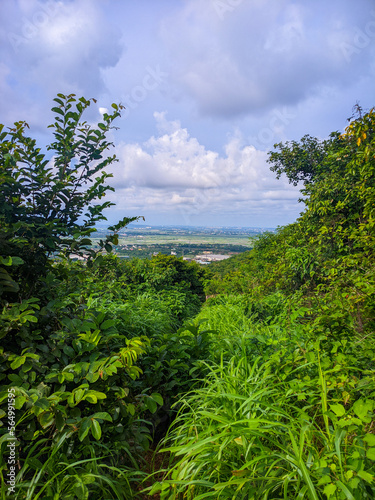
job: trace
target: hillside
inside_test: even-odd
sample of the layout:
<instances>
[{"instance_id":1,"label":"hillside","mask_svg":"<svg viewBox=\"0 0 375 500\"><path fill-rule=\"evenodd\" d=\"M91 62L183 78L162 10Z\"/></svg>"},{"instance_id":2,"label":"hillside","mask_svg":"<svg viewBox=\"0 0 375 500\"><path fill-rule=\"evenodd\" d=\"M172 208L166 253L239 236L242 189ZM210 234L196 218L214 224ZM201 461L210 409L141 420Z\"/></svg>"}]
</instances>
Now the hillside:
<instances>
[{"instance_id":1,"label":"hillside","mask_svg":"<svg viewBox=\"0 0 375 500\"><path fill-rule=\"evenodd\" d=\"M257 238L253 249L204 268L173 255L157 255L149 259L121 259L112 252L119 243L119 232L140 218L124 218L93 244L96 224L104 219L103 211L110 203L97 204L105 192L106 168L115 159L107 155L107 135L121 110L116 104L97 127L78 125L90 101L60 94L56 99L53 152L55 168L27 134L22 121L7 132L0 126L0 339L1 498L43 500L159 498L176 499L372 499L375 495L375 351L374 340L375 314L375 111L359 112L342 134L335 132L323 142L305 135L301 141L275 145L268 162L278 177L285 174L292 183L301 182L304 210L296 222ZM86 260L73 261L71 255L84 255Z\"/></svg>"}]
</instances>

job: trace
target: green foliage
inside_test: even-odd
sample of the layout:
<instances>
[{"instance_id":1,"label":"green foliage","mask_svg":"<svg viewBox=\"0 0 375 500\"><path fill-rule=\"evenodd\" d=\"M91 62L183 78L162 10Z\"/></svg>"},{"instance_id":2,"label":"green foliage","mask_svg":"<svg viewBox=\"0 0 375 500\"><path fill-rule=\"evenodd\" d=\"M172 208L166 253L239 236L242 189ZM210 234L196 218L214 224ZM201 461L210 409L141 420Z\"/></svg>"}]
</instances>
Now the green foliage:
<instances>
[{"instance_id":1,"label":"green foliage","mask_svg":"<svg viewBox=\"0 0 375 500\"><path fill-rule=\"evenodd\" d=\"M69 457L61 453L64 443L68 438L68 434L63 434L58 441L49 446L46 439L39 439L30 451L16 477L16 482L14 498L18 499L35 500L39 499L50 500L58 498L62 500L81 499L86 499L93 495L97 498L112 498L127 500L133 497L132 484L143 475L139 472L133 471L124 467L119 468L99 461L95 456L94 449L89 446L91 457L83 460L75 460L74 455ZM5 491L1 491L1 500L9 498ZM109 456L111 450L107 450Z\"/></svg>"},{"instance_id":2,"label":"green foliage","mask_svg":"<svg viewBox=\"0 0 375 500\"><path fill-rule=\"evenodd\" d=\"M105 184L106 179L112 176L104 170L117 159L105 153L112 145L106 138L114 120L119 116L122 107L113 103L113 114L103 114L103 121L94 127L82 120L82 116L93 100L77 99L73 94L66 96L59 94L54 100L57 104L52 110L55 114L55 122L51 125L55 140L47 148L52 156L53 161L36 145L36 141L26 136L27 123L20 121L6 131L0 123L0 254L4 257L18 257L14 271L15 280L34 290L39 277L47 273L51 256L56 253L88 255L92 258L96 255L90 247L91 243L90 237L96 223L105 219L102 211L114 204L108 201L94 206L93 201L102 199L111 187ZM136 218L126 218L111 229L115 232L100 244L109 252L117 241L117 231ZM9 290L9 286L2 291L16 291L14 287ZM1 267L2 276L8 272Z\"/></svg>"},{"instance_id":3,"label":"green foliage","mask_svg":"<svg viewBox=\"0 0 375 500\"><path fill-rule=\"evenodd\" d=\"M210 334L216 333L213 329L202 328L205 324L205 320L201 320L191 323L187 323L176 332L161 334L153 336L151 344L147 351L146 355L142 357L141 364L143 371L143 378L134 382L134 386L145 385L154 389L158 388L164 399L166 404L170 403L171 399L182 392L190 389L192 381L192 372L195 372L196 377L200 367L199 361L207 358L209 354L212 340Z\"/></svg>"},{"instance_id":4,"label":"green foliage","mask_svg":"<svg viewBox=\"0 0 375 500\"><path fill-rule=\"evenodd\" d=\"M375 493L374 440L373 427L375 403L374 325L374 205L375 111L371 110L351 121L344 134L333 133L329 140L321 142L306 136L301 142L277 145L278 151L269 156L276 174L286 173L291 182L305 181L303 191L306 208L297 222L258 239L249 255L242 259L229 259L219 272L214 271L204 288L214 296L206 303L198 317L206 319L208 328L216 330L211 339L204 386L195 388L178 402L179 413L164 444L171 457L164 479L151 487L150 494L159 492L161 498L229 498L234 499L285 498L333 499L337 500L373 498Z\"/></svg>"},{"instance_id":5,"label":"green foliage","mask_svg":"<svg viewBox=\"0 0 375 500\"><path fill-rule=\"evenodd\" d=\"M105 152L111 145L105 138L120 110L116 104L96 127L80 121L91 101L57 95L51 160L25 135L26 123L20 122L6 132L0 126L0 402L1 496L6 498L7 444L10 436L6 418L9 388L15 393L17 465L16 499L134 498L144 475L139 469L150 444L159 442L173 423L163 444L171 459L163 479L148 487L149 494L160 493L160 498L309 499L360 500L374 497L375 456L374 419L375 399L374 302L375 110L361 114L351 121L344 134L333 133L325 142L306 136L301 141L277 145L269 160L278 177L284 172L294 184L302 180L305 210L296 222L259 238L251 251L204 269L175 257L160 254L149 260L124 261L109 252L118 241L117 232L132 219L126 218L110 228L112 234L100 241L101 253L93 250L90 237L109 202L93 205L107 192L105 168L116 160ZM87 261L71 261L71 254L85 255Z\"/></svg>"},{"instance_id":6,"label":"green foliage","mask_svg":"<svg viewBox=\"0 0 375 500\"><path fill-rule=\"evenodd\" d=\"M209 364L204 387L195 389L181 400L178 416L165 443L172 456L169 469L163 481L154 483L150 493L160 492L161 498L230 498L298 498L302 493L307 498L363 499L374 496L373 423L375 405L374 350L370 342L359 345L346 341L333 342L323 335L319 340L310 339L309 324L301 327L297 317L289 324L289 331L284 333L278 324L260 326L256 318L248 319L248 329L244 331L235 327L225 334L219 331L222 354L217 363ZM243 302L233 306L240 315L247 307Z\"/></svg>"},{"instance_id":7,"label":"green foliage","mask_svg":"<svg viewBox=\"0 0 375 500\"><path fill-rule=\"evenodd\" d=\"M225 260L211 263L209 267L206 270L207 279L206 277L205 290L206 296L216 295L222 293L243 293L247 291L251 283L247 271L248 267L248 263L251 258L251 252L247 251Z\"/></svg>"},{"instance_id":8,"label":"green foliage","mask_svg":"<svg viewBox=\"0 0 375 500\"><path fill-rule=\"evenodd\" d=\"M329 330L331 335L360 336L372 335L375 324L373 301L375 276L374 247L374 208L375 204L374 165L375 140L374 135L375 111L371 110L352 121L343 134L325 142L323 158L320 164L325 171L306 182L303 192L306 208L296 223L280 228L276 234L264 235L256 241L247 262L238 265L238 276L228 288L226 283L230 277L225 276L221 286L214 285L217 291L236 291L237 282L242 293L250 293L254 299L263 299L264 295L280 291L289 298L291 310L306 307L313 311L310 318L319 332L325 333ZM284 154L283 161L285 170L297 168L298 162L303 162L303 152L310 154L309 149L302 140L299 146L287 144L283 147ZM269 161L277 161L271 153ZM293 157L299 151L298 161Z\"/></svg>"},{"instance_id":9,"label":"green foliage","mask_svg":"<svg viewBox=\"0 0 375 500\"><path fill-rule=\"evenodd\" d=\"M158 291L177 285L183 290L187 290L201 298L205 296L202 284L202 278L205 272L194 262L187 262L182 259L169 255L159 254L150 260L133 259L132 261L124 263L124 279L126 284L130 285L136 285L137 289L142 288L146 290L152 289Z\"/></svg>"},{"instance_id":10,"label":"green foliage","mask_svg":"<svg viewBox=\"0 0 375 500\"><path fill-rule=\"evenodd\" d=\"M339 149L343 142L339 132L333 132L328 140L321 141L306 134L301 140L300 143L296 141L275 144L276 151L270 152L268 161L271 165L270 169L275 172L278 179L284 174L288 177L289 182L296 186L301 182L306 184L310 184L324 177L332 169L328 157L328 151Z\"/></svg>"},{"instance_id":11,"label":"green foliage","mask_svg":"<svg viewBox=\"0 0 375 500\"><path fill-rule=\"evenodd\" d=\"M8 388L15 394L15 426L19 498L45 498L48 490L48 498L86 498L96 484L103 498L115 493L118 498L128 498L129 484L127 470L119 471L113 467L119 463L137 468L137 450L148 448L151 433L142 420L163 403L160 394L131 394L130 383L142 373L136 361L145 351L149 340L135 335L130 339L123 335L108 312L95 306L94 299L87 290L93 283L104 258L92 250L90 236L97 222L105 219L102 211L112 203L93 204L104 196L109 187L104 184L109 175L104 169L116 159L105 152L111 145L106 138L114 119L120 115L120 107L113 105L113 114L105 114L97 127L81 122L81 116L90 104L87 100L59 94L56 99L54 131L55 141L47 148L53 155L51 160L36 146L35 140L25 136L26 123L20 122L6 132L0 126L0 328L2 340L0 351L0 440L2 481L6 476L9 432L7 420ZM117 231L136 218L125 218L109 229L114 232L101 242L102 249L109 252L117 241ZM65 260L72 252L88 256L88 263L80 268ZM100 471L91 458L104 461Z\"/></svg>"},{"instance_id":12,"label":"green foliage","mask_svg":"<svg viewBox=\"0 0 375 500\"><path fill-rule=\"evenodd\" d=\"M140 375L141 370L136 364L138 357L145 352L146 341L136 337L129 340L116 329L114 321L106 313L79 303L79 297L72 294L61 300L52 301L39 311L40 317L52 315L58 323L46 338L39 329L30 329L26 320L32 318L37 322L36 316L22 316L27 309L12 321L22 323L16 337L20 346L17 351L15 342L7 344L14 349L0 352L2 387L0 399L5 405L7 401L7 389L12 387L15 392L18 419L15 433L22 444L18 451L21 461L36 439L45 436L52 441L62 434L69 432L69 438L64 446L74 449L77 458L86 456L89 443L95 447L95 442L111 444L111 455L131 453L129 442L140 431L137 442L132 446L148 446L148 431L137 424L137 420L147 412L148 406L144 397L138 398L138 406L135 412L134 396L129 395L131 381ZM13 314L16 308L26 308L28 303L12 307ZM5 453L7 441L3 441L1 450Z\"/></svg>"}]
</instances>

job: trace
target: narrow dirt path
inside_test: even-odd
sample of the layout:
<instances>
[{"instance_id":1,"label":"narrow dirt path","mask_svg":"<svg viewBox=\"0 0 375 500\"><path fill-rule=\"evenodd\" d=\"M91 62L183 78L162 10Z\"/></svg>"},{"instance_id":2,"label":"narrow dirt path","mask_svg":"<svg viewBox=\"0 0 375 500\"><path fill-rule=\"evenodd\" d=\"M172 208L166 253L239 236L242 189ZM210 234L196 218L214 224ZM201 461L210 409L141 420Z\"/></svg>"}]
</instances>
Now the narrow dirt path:
<instances>
[{"instance_id":1,"label":"narrow dirt path","mask_svg":"<svg viewBox=\"0 0 375 500\"><path fill-rule=\"evenodd\" d=\"M165 469L168 468L169 462L169 453L161 453L153 449L149 449L144 457L145 465L143 471L149 474L154 474L152 479L146 482L139 486L138 490L140 492L145 488L151 486L156 481L161 481L165 473ZM139 493L138 498L141 500L148 500L152 499L156 500L160 500L160 495L161 494L157 493L151 496L146 493Z\"/></svg>"}]
</instances>

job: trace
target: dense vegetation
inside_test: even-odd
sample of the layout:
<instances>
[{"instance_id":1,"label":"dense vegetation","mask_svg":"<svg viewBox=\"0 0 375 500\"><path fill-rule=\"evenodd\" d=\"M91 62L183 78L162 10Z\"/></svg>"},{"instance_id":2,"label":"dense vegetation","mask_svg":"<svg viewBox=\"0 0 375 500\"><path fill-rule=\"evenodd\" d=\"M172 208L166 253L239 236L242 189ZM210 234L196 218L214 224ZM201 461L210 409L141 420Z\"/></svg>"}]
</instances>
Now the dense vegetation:
<instances>
[{"instance_id":1,"label":"dense vegetation","mask_svg":"<svg viewBox=\"0 0 375 500\"><path fill-rule=\"evenodd\" d=\"M229 255L232 253L240 253L246 251L251 247L251 243L249 241L247 246L243 245L227 244L209 244L211 243L193 244L175 243L139 245L126 248L117 248L116 253L121 257L128 256L126 257L149 258L158 253L169 255L173 254L179 257L184 257L193 258L205 251L209 251L215 254L222 254Z\"/></svg>"},{"instance_id":2,"label":"dense vegetation","mask_svg":"<svg viewBox=\"0 0 375 500\"><path fill-rule=\"evenodd\" d=\"M111 145L105 138L120 110L116 105L96 128L81 122L81 116L90 101L57 95L53 165L25 134L26 123L18 123L8 132L0 131L0 203L1 399L1 496L6 499L10 469L8 391L14 391L16 414L15 499L127 499L143 495L142 490L165 499L373 499L375 494L375 436L374 432L375 386L374 345L375 111L357 113L343 134L334 133L324 142L305 136L301 141L277 145L268 160L277 175L286 174L291 182L303 181L304 212L295 223L261 237L250 251L204 269L173 256L159 255L149 260L124 261L110 254L119 230L135 218L124 218L101 243L101 251L93 250L90 237L107 204L94 205L105 193L105 167L116 159L104 153ZM158 469L151 475L150 450L156 449ZM87 261L73 262L69 256L80 253ZM169 465L160 466L160 457L165 457Z\"/></svg>"}]
</instances>

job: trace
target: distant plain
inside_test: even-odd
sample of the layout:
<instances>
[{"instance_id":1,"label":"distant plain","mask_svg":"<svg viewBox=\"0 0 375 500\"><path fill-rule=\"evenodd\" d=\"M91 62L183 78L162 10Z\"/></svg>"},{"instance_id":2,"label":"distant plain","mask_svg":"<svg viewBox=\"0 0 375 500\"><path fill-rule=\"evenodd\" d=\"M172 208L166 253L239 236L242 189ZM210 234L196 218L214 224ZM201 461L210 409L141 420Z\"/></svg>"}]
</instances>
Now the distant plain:
<instances>
[{"instance_id":1,"label":"distant plain","mask_svg":"<svg viewBox=\"0 0 375 500\"><path fill-rule=\"evenodd\" d=\"M198 253L207 252L222 254L240 253L252 248L254 240L267 230L273 232L274 228L240 227L202 227L180 226L139 226L133 225L119 232L119 243L116 247L116 253L121 256L128 256L149 257L158 252L169 254L173 252L178 256L193 256ZM108 232L104 228L97 231L93 238L94 242L98 242Z\"/></svg>"}]
</instances>

